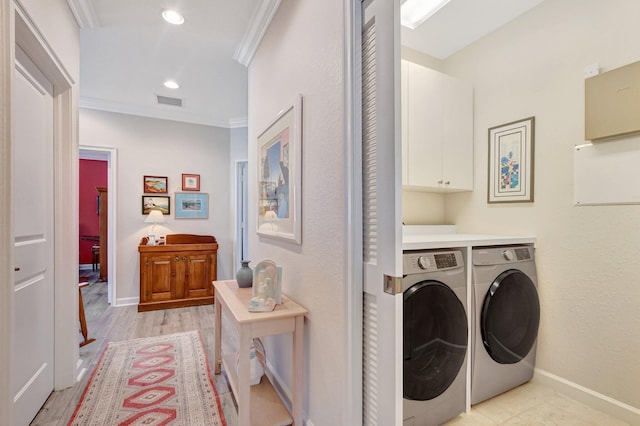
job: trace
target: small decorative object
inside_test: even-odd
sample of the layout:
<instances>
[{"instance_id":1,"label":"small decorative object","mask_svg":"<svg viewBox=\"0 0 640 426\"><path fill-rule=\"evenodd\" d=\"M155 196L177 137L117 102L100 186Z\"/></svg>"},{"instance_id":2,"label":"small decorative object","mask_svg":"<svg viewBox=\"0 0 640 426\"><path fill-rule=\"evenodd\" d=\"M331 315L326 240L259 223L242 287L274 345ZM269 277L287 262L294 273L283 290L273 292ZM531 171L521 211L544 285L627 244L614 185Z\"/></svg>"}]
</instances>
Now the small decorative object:
<instances>
[{"instance_id":1,"label":"small decorative object","mask_svg":"<svg viewBox=\"0 0 640 426\"><path fill-rule=\"evenodd\" d=\"M264 373L266 362L266 358L264 346L260 338L253 338L250 347L250 357L249 361L250 369L249 380L251 386L259 384ZM238 371L239 363L239 351L236 351L235 357L236 369Z\"/></svg>"},{"instance_id":2,"label":"small decorative object","mask_svg":"<svg viewBox=\"0 0 640 426\"><path fill-rule=\"evenodd\" d=\"M254 268L253 287L253 296L249 305L249 311L254 312L267 312L273 310L281 296L280 293L278 268L274 261L267 259L259 262Z\"/></svg>"},{"instance_id":3,"label":"small decorative object","mask_svg":"<svg viewBox=\"0 0 640 426\"><path fill-rule=\"evenodd\" d=\"M535 117L530 117L524 119L498 126L489 129L489 150L488 203L533 202L534 176L534 151Z\"/></svg>"},{"instance_id":4,"label":"small decorative object","mask_svg":"<svg viewBox=\"0 0 640 426\"><path fill-rule=\"evenodd\" d=\"M154 196L142 195L142 214L147 215L154 210L159 210L162 214L166 215L170 214L170 196Z\"/></svg>"},{"instance_id":5,"label":"small decorative object","mask_svg":"<svg viewBox=\"0 0 640 426\"><path fill-rule=\"evenodd\" d=\"M252 286L253 280L253 270L248 266L251 260L241 260L241 267L236 273L236 280L239 288L247 288Z\"/></svg>"},{"instance_id":6,"label":"small decorative object","mask_svg":"<svg viewBox=\"0 0 640 426\"><path fill-rule=\"evenodd\" d=\"M208 218L209 193L197 193L175 192L175 219L204 219Z\"/></svg>"},{"instance_id":7,"label":"small decorative object","mask_svg":"<svg viewBox=\"0 0 640 426\"><path fill-rule=\"evenodd\" d=\"M200 174L182 174L182 191L200 191Z\"/></svg>"},{"instance_id":8,"label":"small decorative object","mask_svg":"<svg viewBox=\"0 0 640 426\"><path fill-rule=\"evenodd\" d=\"M152 176L144 176L143 181L143 192L146 193L164 193L164 194L168 193L167 185L168 185L168 177Z\"/></svg>"},{"instance_id":9,"label":"small decorative object","mask_svg":"<svg viewBox=\"0 0 640 426\"><path fill-rule=\"evenodd\" d=\"M275 119L257 138L258 164L258 200L257 233L262 236L284 240L296 244L301 244L301 214L302 166L302 95L297 95L296 99L278 115Z\"/></svg>"}]
</instances>

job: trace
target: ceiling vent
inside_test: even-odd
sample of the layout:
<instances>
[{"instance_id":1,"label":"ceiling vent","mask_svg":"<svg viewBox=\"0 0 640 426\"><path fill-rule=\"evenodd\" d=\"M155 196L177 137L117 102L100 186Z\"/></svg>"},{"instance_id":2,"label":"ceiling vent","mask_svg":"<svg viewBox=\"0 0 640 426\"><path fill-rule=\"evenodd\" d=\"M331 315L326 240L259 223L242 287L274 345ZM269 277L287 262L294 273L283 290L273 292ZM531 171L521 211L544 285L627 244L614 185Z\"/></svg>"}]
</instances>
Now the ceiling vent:
<instances>
[{"instance_id":1,"label":"ceiling vent","mask_svg":"<svg viewBox=\"0 0 640 426\"><path fill-rule=\"evenodd\" d=\"M174 106L178 107L182 107L183 105L183 100L179 98L176 98L159 95L156 95L158 104Z\"/></svg>"}]
</instances>

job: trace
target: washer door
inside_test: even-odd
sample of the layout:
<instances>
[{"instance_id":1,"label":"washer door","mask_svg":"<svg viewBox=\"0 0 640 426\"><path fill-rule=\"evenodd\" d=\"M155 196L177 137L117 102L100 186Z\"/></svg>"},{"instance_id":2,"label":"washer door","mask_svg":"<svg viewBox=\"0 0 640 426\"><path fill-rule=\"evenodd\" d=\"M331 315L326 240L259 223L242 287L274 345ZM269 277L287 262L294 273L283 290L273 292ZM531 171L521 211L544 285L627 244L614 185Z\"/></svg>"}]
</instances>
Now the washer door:
<instances>
[{"instance_id":1,"label":"washer door","mask_svg":"<svg viewBox=\"0 0 640 426\"><path fill-rule=\"evenodd\" d=\"M417 283L405 291L403 308L404 328L403 395L405 399L425 401L432 399L443 393L455 379L464 361L467 349L467 318L464 307L453 291L443 283L431 280Z\"/></svg>"},{"instance_id":2,"label":"washer door","mask_svg":"<svg viewBox=\"0 0 640 426\"><path fill-rule=\"evenodd\" d=\"M530 351L536 341L540 318L540 306L537 292L534 284L528 276L519 270L512 269L503 272L495 279L485 297L482 308L480 320L482 337L485 349L496 362L503 364L514 364L523 359Z\"/></svg>"}]
</instances>

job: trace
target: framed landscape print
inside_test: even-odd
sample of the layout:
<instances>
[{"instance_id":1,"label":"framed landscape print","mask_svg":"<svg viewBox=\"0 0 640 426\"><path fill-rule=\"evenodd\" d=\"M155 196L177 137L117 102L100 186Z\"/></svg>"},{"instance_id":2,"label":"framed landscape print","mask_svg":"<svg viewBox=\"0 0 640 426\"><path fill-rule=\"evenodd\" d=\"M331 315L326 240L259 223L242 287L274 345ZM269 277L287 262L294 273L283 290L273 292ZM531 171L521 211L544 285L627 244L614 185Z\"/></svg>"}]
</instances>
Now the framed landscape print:
<instances>
[{"instance_id":1,"label":"framed landscape print","mask_svg":"<svg viewBox=\"0 0 640 426\"><path fill-rule=\"evenodd\" d=\"M302 111L302 96L298 95L292 104L278 114L276 118L258 137L257 143L258 159L258 208L257 233L262 236L279 239L295 243L301 244L301 187Z\"/></svg>"},{"instance_id":2,"label":"framed landscape print","mask_svg":"<svg viewBox=\"0 0 640 426\"><path fill-rule=\"evenodd\" d=\"M208 218L209 202L209 197L208 193L197 193L177 192L175 195L175 219L204 219Z\"/></svg>"},{"instance_id":3,"label":"framed landscape print","mask_svg":"<svg viewBox=\"0 0 640 426\"><path fill-rule=\"evenodd\" d=\"M167 193L168 183L168 177L152 176L144 176L143 181L144 186L143 191L145 193Z\"/></svg>"},{"instance_id":4,"label":"framed landscape print","mask_svg":"<svg viewBox=\"0 0 640 426\"><path fill-rule=\"evenodd\" d=\"M533 202L534 198L534 154L535 116L494 127L488 129L489 137L488 203L500 203Z\"/></svg>"},{"instance_id":5,"label":"framed landscape print","mask_svg":"<svg viewBox=\"0 0 640 426\"><path fill-rule=\"evenodd\" d=\"M160 210L165 216L170 214L170 196L156 196L142 195L142 214L147 215L152 210Z\"/></svg>"}]
</instances>

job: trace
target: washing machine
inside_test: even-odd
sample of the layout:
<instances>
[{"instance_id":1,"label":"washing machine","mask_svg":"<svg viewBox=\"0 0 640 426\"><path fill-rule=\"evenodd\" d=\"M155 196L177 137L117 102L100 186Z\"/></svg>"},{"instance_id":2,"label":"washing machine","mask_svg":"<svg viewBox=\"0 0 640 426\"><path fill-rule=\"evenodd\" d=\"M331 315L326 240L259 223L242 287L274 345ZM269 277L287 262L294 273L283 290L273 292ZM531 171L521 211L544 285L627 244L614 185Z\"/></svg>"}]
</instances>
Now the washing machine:
<instances>
[{"instance_id":1,"label":"washing machine","mask_svg":"<svg viewBox=\"0 0 640 426\"><path fill-rule=\"evenodd\" d=\"M474 309L472 319L472 333L471 404L476 404L513 388L528 381L533 377L536 351L536 342L540 318L540 307L537 289L537 278L533 247L525 245L519 246L481 247L472 249L472 295Z\"/></svg>"},{"instance_id":2,"label":"washing machine","mask_svg":"<svg viewBox=\"0 0 640 426\"><path fill-rule=\"evenodd\" d=\"M419 426L438 425L464 412L466 408L468 325L466 294L466 271L463 252L455 250L438 250L434 251L404 251L403 256L403 426Z\"/></svg>"}]
</instances>

